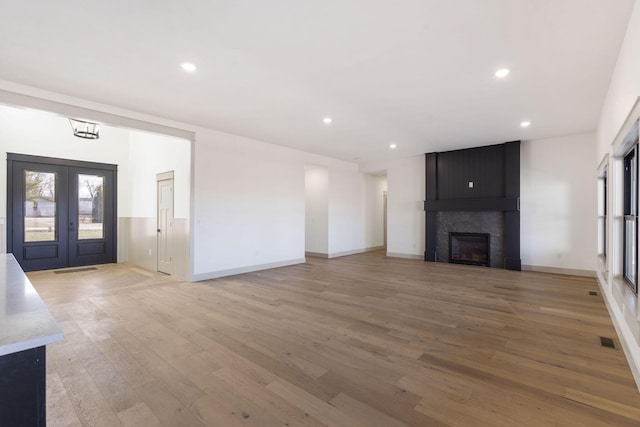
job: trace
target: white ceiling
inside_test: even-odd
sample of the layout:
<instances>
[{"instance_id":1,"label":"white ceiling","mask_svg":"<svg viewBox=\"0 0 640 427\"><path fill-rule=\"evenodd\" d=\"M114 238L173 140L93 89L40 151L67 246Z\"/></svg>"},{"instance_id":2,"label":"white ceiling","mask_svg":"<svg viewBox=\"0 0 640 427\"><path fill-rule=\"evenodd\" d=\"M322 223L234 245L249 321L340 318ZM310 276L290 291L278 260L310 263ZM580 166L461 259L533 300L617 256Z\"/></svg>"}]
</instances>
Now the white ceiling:
<instances>
[{"instance_id":1,"label":"white ceiling","mask_svg":"<svg viewBox=\"0 0 640 427\"><path fill-rule=\"evenodd\" d=\"M111 105L358 162L516 140L556 136L594 131L633 5L635 0L194 0L181 1L0 0L0 79L11 81ZM194 74L186 74L178 65L188 60L199 67ZM509 67L512 73L502 81L492 75L500 67ZM519 123L527 118L533 125L521 130ZM330 127L321 122L325 115L334 118ZM392 140L399 145L393 152L388 147Z\"/></svg>"}]
</instances>

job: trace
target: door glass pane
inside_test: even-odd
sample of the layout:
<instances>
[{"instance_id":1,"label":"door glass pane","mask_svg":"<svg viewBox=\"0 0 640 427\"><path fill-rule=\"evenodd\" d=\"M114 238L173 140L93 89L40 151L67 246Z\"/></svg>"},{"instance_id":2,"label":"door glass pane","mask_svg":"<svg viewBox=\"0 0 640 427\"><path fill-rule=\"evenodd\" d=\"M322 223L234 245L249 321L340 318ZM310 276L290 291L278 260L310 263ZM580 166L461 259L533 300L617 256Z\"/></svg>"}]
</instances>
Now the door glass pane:
<instances>
[{"instance_id":1,"label":"door glass pane","mask_svg":"<svg viewBox=\"0 0 640 427\"><path fill-rule=\"evenodd\" d=\"M104 199L104 176L78 174L78 239L98 239L104 237L103 216L104 218L104 207L103 203Z\"/></svg>"},{"instance_id":2,"label":"door glass pane","mask_svg":"<svg viewBox=\"0 0 640 427\"><path fill-rule=\"evenodd\" d=\"M24 242L47 241L56 241L56 175L52 172L45 172L24 170L24 183L25 192L24 229Z\"/></svg>"}]
</instances>

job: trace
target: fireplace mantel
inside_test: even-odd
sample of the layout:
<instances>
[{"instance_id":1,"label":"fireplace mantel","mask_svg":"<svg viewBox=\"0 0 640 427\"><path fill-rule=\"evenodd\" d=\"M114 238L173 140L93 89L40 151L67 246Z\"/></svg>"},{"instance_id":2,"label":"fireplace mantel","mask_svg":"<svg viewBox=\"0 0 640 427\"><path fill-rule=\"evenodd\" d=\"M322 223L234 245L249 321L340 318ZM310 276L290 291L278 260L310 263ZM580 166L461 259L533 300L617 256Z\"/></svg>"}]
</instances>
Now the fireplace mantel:
<instances>
[{"instance_id":1,"label":"fireplace mantel","mask_svg":"<svg viewBox=\"0 0 640 427\"><path fill-rule=\"evenodd\" d=\"M460 199L442 200L424 201L424 207L425 211L504 211L519 211L519 198L480 198L478 199Z\"/></svg>"}]
</instances>

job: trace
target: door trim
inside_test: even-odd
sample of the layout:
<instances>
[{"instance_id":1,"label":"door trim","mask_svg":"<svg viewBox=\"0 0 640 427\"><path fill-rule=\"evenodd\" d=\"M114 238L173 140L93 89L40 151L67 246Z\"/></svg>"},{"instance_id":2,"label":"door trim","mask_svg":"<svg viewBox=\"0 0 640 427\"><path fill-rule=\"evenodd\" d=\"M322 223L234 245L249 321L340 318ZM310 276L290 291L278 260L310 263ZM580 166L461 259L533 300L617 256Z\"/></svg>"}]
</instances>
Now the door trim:
<instances>
[{"instance_id":1,"label":"door trim","mask_svg":"<svg viewBox=\"0 0 640 427\"><path fill-rule=\"evenodd\" d=\"M91 168L107 170L117 171L117 165L92 162L88 162L77 160L73 160L40 156L36 156L12 153L7 153L7 161L16 161L32 163L40 163L50 165L57 165L70 167Z\"/></svg>"},{"instance_id":2,"label":"door trim","mask_svg":"<svg viewBox=\"0 0 640 427\"><path fill-rule=\"evenodd\" d=\"M174 179L174 171L166 171L168 172L158 173L156 175L156 181L160 181L165 180Z\"/></svg>"}]
</instances>

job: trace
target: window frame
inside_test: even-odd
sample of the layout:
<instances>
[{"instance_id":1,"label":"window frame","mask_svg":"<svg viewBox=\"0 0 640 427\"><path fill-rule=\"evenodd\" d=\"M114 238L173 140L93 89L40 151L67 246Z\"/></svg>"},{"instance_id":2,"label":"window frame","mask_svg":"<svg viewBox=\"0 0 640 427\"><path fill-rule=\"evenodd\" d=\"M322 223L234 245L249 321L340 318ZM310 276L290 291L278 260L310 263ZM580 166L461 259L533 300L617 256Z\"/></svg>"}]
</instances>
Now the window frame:
<instances>
[{"instance_id":1,"label":"window frame","mask_svg":"<svg viewBox=\"0 0 640 427\"><path fill-rule=\"evenodd\" d=\"M608 223L609 222L608 215L608 191L609 193L608 184L608 166L605 165L601 171L597 179L598 181L598 218L597 216L599 239L602 245L598 247L599 252L598 255L602 257L602 259L606 266L607 258L608 244L607 240L609 236Z\"/></svg>"},{"instance_id":2,"label":"window frame","mask_svg":"<svg viewBox=\"0 0 640 427\"><path fill-rule=\"evenodd\" d=\"M622 275L625 283L637 294L638 292L638 264L637 260L638 256L638 144L636 143L625 155L623 159L623 239ZM629 266L629 259L628 254L631 249L634 258ZM631 226L633 226L630 234L628 231ZM630 236L633 240L629 241Z\"/></svg>"}]
</instances>

